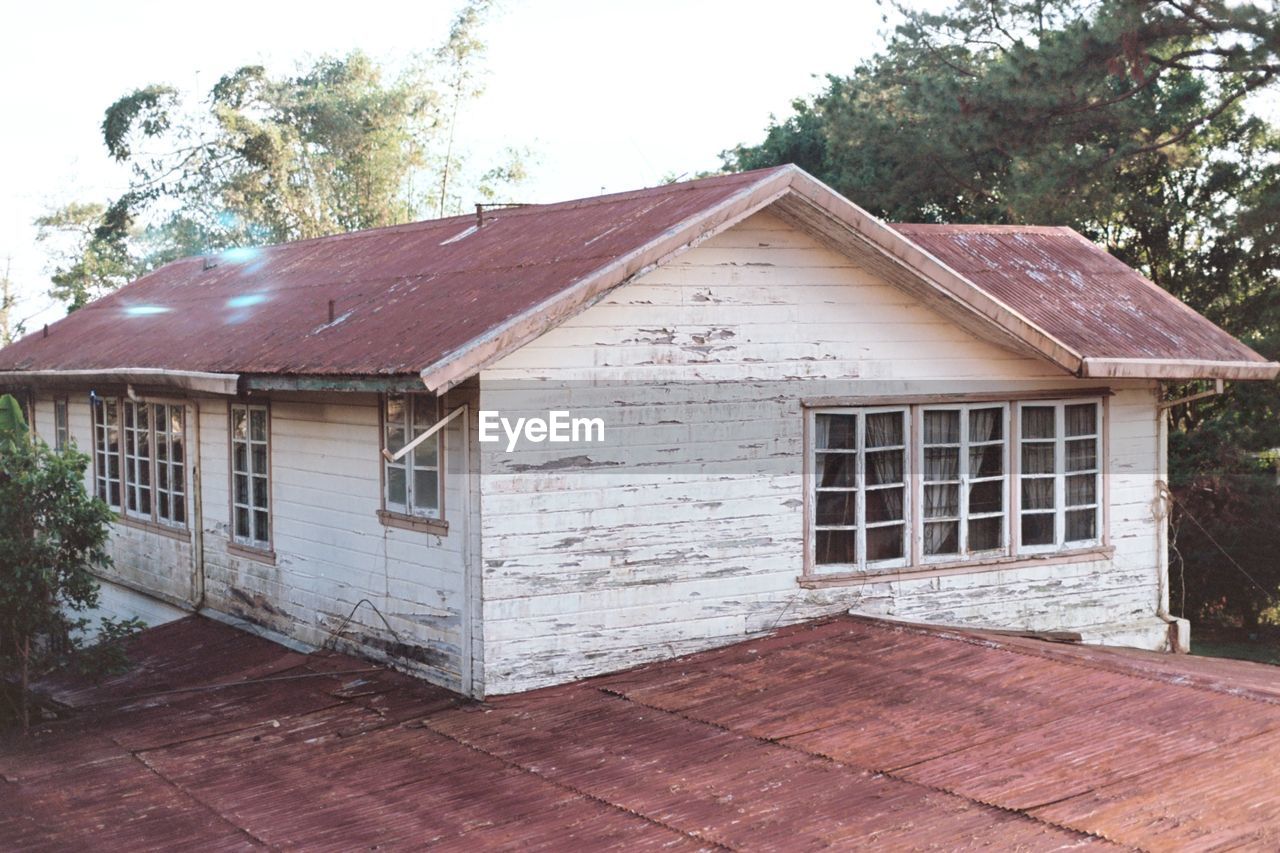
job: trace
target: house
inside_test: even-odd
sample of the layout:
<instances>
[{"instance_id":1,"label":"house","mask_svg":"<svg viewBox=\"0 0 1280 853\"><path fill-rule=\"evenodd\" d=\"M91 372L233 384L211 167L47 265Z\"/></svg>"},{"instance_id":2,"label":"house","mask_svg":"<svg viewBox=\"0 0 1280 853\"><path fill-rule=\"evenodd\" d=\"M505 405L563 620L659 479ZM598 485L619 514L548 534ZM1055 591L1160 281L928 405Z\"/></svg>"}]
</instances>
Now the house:
<instances>
[{"instance_id":1,"label":"house","mask_svg":"<svg viewBox=\"0 0 1280 853\"><path fill-rule=\"evenodd\" d=\"M174 262L0 351L0 384L28 394L40 435L93 451L90 486L118 512L109 580L172 603L315 646L331 641L470 696L514 692L733 642L789 623L843 611L952 625L1079 632L1087 641L1163 649L1186 641L1186 625L1168 614L1163 379L1271 380L1279 369L1069 228L885 225L793 166L550 205L526 206Z\"/></svg>"}]
</instances>

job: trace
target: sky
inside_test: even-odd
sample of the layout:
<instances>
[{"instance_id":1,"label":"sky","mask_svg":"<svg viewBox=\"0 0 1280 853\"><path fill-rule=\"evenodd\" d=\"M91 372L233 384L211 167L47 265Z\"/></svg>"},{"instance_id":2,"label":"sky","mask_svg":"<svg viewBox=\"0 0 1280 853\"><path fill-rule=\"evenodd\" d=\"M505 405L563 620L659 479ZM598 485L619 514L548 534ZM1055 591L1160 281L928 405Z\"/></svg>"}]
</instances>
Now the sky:
<instances>
[{"instance_id":1,"label":"sky","mask_svg":"<svg viewBox=\"0 0 1280 853\"><path fill-rule=\"evenodd\" d=\"M845 73L881 43L882 11L873 0L790 0L786 4L723 0L504 0L488 26L487 91L464 115L459 131L464 146L482 157L511 145L530 149L529 178L516 192L521 202L540 203L654 185L665 177L715 168L720 150L761 137L771 114L786 115L794 98L819 91L824 73ZM317 0L305 3L229 0L208 4L124 0L80 3L51 1L8 5L0 37L0 114L6 118L0 137L0 274L7 260L20 300L15 315L33 328L64 313L47 298L48 260L35 239L34 217L70 201L107 201L123 189L128 175L106 157L99 130L103 112L117 98L143 85L162 83L204 94L223 73L252 62L282 74L324 54L344 54L356 48L394 65L440 44L460 3L450 0L336 2Z\"/></svg>"}]
</instances>

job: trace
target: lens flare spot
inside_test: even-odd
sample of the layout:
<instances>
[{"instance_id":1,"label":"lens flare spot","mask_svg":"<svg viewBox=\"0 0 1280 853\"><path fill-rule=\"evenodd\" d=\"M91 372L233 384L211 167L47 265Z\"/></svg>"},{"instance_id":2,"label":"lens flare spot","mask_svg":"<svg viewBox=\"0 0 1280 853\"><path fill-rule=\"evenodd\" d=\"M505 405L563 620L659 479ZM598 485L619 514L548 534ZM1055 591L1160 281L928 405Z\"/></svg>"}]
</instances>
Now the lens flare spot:
<instances>
[{"instance_id":1,"label":"lens flare spot","mask_svg":"<svg viewBox=\"0 0 1280 853\"><path fill-rule=\"evenodd\" d=\"M124 308L122 312L129 316L147 316L167 313L173 310L167 307L156 305L131 305Z\"/></svg>"},{"instance_id":2,"label":"lens flare spot","mask_svg":"<svg viewBox=\"0 0 1280 853\"><path fill-rule=\"evenodd\" d=\"M267 301L268 295L261 293L248 293L229 298L226 303L228 308L237 309L252 307Z\"/></svg>"},{"instance_id":3,"label":"lens flare spot","mask_svg":"<svg viewBox=\"0 0 1280 853\"><path fill-rule=\"evenodd\" d=\"M232 264L246 263L252 261L260 255L261 251L260 249L249 247L241 247L226 250L220 253L219 257L222 262Z\"/></svg>"}]
</instances>

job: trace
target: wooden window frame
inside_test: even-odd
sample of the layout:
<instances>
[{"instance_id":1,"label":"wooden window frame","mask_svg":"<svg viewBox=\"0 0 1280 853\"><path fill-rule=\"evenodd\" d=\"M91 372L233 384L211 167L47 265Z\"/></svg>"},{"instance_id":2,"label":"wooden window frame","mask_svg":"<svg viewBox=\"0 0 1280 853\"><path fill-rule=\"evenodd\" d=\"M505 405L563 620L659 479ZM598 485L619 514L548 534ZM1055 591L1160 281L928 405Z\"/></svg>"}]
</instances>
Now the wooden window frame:
<instances>
[{"instance_id":1,"label":"wooden window frame","mask_svg":"<svg viewBox=\"0 0 1280 853\"><path fill-rule=\"evenodd\" d=\"M124 464L123 457L124 445L122 421L123 413L119 398L113 397L99 397L91 406L91 421L93 430L94 494L103 500L110 509L122 514L125 499L124 482ZM106 422L106 414L108 403L115 408L116 451L112 454L108 449L108 426ZM110 461L113 455L117 461L117 477L111 478ZM114 482L117 487L118 502L111 503L111 486Z\"/></svg>"},{"instance_id":2,"label":"wooden window frame","mask_svg":"<svg viewBox=\"0 0 1280 853\"><path fill-rule=\"evenodd\" d=\"M938 395L809 398L801 400L803 435L804 548L801 586L816 588L854 583L885 576L939 576L1057 562L1070 563L1108 558L1114 551L1110 540L1109 470L1110 389L1088 388L1017 392ZM815 453L815 415L823 412L882 411L906 407L908 411L908 458L904 464L910 488L909 505L904 509L911 546L903 566L878 562L842 573L819 570L813 554L816 546ZM1005 412L1004 453L1004 531L1002 549L970 554L923 556L923 410L947 408L988 408L1001 405ZM1020 422L1022 405L1054 405L1064 412L1067 405L1097 404L1097 446L1097 538L1061 544L1030 552L1021 546ZM1066 436L1057 438L1065 446Z\"/></svg>"},{"instance_id":3,"label":"wooden window frame","mask_svg":"<svg viewBox=\"0 0 1280 853\"><path fill-rule=\"evenodd\" d=\"M116 427L119 437L118 442L120 503L115 505L106 500L109 507L118 514L118 520L130 526L157 531L176 538L189 539L191 528L189 499L191 495L191 454L189 420L186 401L178 398L130 398L111 395L98 398L98 403L93 406L92 419L94 434L94 470L95 494L98 494L99 479L104 476L101 470L99 413L104 413L108 404L115 406L117 414ZM178 522L160 516L158 496L161 490L158 485L156 443L156 407L180 410L182 420L183 458L181 465L183 484L181 499L183 522ZM148 424L147 429L148 451L147 467L149 482L144 488L131 480L127 454L126 411L128 406L144 406L148 408ZM127 508L129 489L146 489L151 510L145 513ZM108 496L111 482L109 476L106 480ZM172 508L173 489L166 490L169 494Z\"/></svg>"},{"instance_id":4,"label":"wooden window frame","mask_svg":"<svg viewBox=\"0 0 1280 853\"><path fill-rule=\"evenodd\" d=\"M229 514L228 519L228 548L233 553L274 562L274 490L272 448L272 421L270 401L229 400L227 409L228 497ZM235 415L237 409L244 409L246 419L246 461L250 470L246 472L249 487L248 504L243 505L250 514L250 527L254 529L253 513L259 511L253 505L253 480L261 475L266 478L266 541L240 535L237 531L236 512L239 505L236 500L235 479L238 472L235 463ZM252 413L255 409L264 412L266 439L262 442L255 442L252 438ZM252 469L252 446L259 443L265 446L265 473L260 475Z\"/></svg>"},{"instance_id":5,"label":"wooden window frame","mask_svg":"<svg viewBox=\"0 0 1280 853\"><path fill-rule=\"evenodd\" d=\"M379 454L380 507L376 514L379 520L384 526L430 533L440 536L447 535L449 527L446 517L447 428L438 431L434 437L437 448L437 506L435 515L415 512L411 499L413 474L412 451L405 456L406 484L406 502L403 510L391 506L388 501L388 462ZM387 433L387 410L389 398L400 397L410 402L406 410L406 440L412 440L413 425L419 401L430 401L434 409L432 424L439 422L442 410L442 398L426 393L406 392L402 394L381 394L378 399L379 450L386 449Z\"/></svg>"},{"instance_id":6,"label":"wooden window frame","mask_svg":"<svg viewBox=\"0 0 1280 853\"><path fill-rule=\"evenodd\" d=\"M65 396L55 396L53 400L54 422L54 445L56 451L61 452L68 448L71 439L69 421L69 398ZM59 415L61 412L61 424Z\"/></svg>"},{"instance_id":7,"label":"wooden window frame","mask_svg":"<svg viewBox=\"0 0 1280 853\"><path fill-rule=\"evenodd\" d=\"M1109 496L1106 484L1107 450L1106 435L1108 431L1107 410L1104 398L1077 397L1049 400L1017 401L1014 414L1017 450L1014 500L1017 513L1017 555L1024 557L1053 554L1069 550L1102 547L1109 543ZM1022 472L1022 445L1029 441L1043 441L1039 439L1026 439L1022 434L1022 411L1028 407L1053 407L1055 420L1054 455L1054 471L1052 475L1029 475ZM1043 545L1028 545L1022 542L1022 490L1024 478L1049 478L1054 480L1054 542ZM1095 537L1085 540L1066 540L1066 513L1073 508L1067 506L1066 477L1094 474L1094 513ZM1068 441L1090 438L1095 442L1095 470L1077 473L1066 471L1066 445ZM1068 437L1065 433L1065 412L1068 405L1095 405L1095 432L1089 435Z\"/></svg>"}]
</instances>

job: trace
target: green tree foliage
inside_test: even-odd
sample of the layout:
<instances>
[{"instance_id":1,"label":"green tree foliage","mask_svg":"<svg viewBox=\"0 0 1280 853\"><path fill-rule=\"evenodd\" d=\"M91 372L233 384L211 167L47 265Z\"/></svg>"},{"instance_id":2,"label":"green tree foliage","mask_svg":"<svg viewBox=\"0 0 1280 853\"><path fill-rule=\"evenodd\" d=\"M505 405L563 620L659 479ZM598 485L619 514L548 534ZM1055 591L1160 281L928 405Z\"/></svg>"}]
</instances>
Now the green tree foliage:
<instances>
[{"instance_id":1,"label":"green tree foliage","mask_svg":"<svg viewBox=\"0 0 1280 853\"><path fill-rule=\"evenodd\" d=\"M1193 0L961 0L940 14L903 11L885 49L844 76L830 76L818 97L795 102L793 114L768 126L763 141L723 152L725 169L744 170L793 161L881 217L902 221L1064 224L1083 232L1270 358L1280 357L1280 139L1275 128L1251 111L1251 97L1272 86L1280 72L1280 19L1271 3ZM1274 482L1259 474L1253 453L1280 445L1280 384L1240 382L1219 400L1175 408L1170 477L1180 502L1197 507L1206 527L1269 592L1280 586L1280 566L1260 540L1237 537L1230 526L1247 518L1247 506L1274 507ZM1265 601L1207 540L1199 549L1183 523L1189 615L1249 618ZM1245 584L1213 588L1210 577L1228 573Z\"/></svg>"},{"instance_id":2,"label":"green tree foliage","mask_svg":"<svg viewBox=\"0 0 1280 853\"><path fill-rule=\"evenodd\" d=\"M89 458L73 450L56 452L30 434L19 404L11 395L0 396L0 683L17 683L18 714L25 728L29 723L28 688L31 677L65 661L80 646L79 634L88 625L83 613L97 604L98 586L92 571L109 565L106 544L111 513L104 503L85 494L84 477Z\"/></svg>"},{"instance_id":3,"label":"green tree foliage","mask_svg":"<svg viewBox=\"0 0 1280 853\"><path fill-rule=\"evenodd\" d=\"M482 92L484 44L479 35L492 0L471 0L457 16L443 45L394 77L364 53L322 58L293 76L274 76L261 66L243 66L220 78L199 104L192 105L173 87L153 84L126 95L107 108L101 129L108 154L131 171L130 187L107 205L73 204L38 220L43 235L66 248L55 257L52 294L76 307L158 265L178 257L236 246L261 245L395 224L459 209L464 191L485 199L523 177L520 154L508 151L508 160L480 175L470 175L455 145L460 108Z\"/></svg>"}]
</instances>

